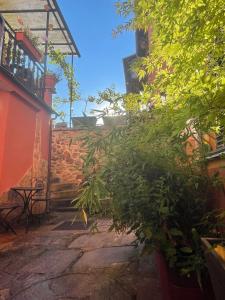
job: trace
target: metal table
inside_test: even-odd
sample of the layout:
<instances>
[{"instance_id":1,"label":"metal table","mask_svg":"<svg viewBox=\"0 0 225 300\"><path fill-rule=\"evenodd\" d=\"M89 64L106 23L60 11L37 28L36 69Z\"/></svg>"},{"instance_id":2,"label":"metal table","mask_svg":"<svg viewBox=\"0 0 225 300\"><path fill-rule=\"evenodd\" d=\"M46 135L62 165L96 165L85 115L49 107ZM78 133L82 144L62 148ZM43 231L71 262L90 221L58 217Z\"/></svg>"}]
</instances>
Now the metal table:
<instances>
[{"instance_id":1,"label":"metal table","mask_svg":"<svg viewBox=\"0 0 225 300\"><path fill-rule=\"evenodd\" d=\"M21 213L19 217L20 220L24 214L26 218L26 231L28 231L30 219L32 216L32 212L31 205L32 197L37 193L42 190L43 190L43 188L37 187L12 187L11 190L15 192L15 193L19 195L23 202L23 208Z\"/></svg>"}]
</instances>

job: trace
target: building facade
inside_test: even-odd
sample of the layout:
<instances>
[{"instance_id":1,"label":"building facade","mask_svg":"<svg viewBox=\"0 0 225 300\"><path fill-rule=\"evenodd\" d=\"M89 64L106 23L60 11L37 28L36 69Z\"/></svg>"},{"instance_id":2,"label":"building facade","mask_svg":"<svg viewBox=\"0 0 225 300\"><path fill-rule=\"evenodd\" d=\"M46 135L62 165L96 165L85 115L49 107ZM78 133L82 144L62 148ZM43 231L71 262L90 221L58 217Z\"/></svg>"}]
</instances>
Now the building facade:
<instances>
[{"instance_id":1,"label":"building facade","mask_svg":"<svg viewBox=\"0 0 225 300\"><path fill-rule=\"evenodd\" d=\"M0 203L11 200L10 189L15 186L33 186L38 178L44 182L47 191L50 173L51 139L51 119L55 113L52 109L52 95L55 90L56 78L54 75L47 72L47 65L48 45L51 44L54 49L58 49L65 55L80 55L62 14L57 4L57 0L47 1L48 0L41 1L35 0L31 2L22 0L10 1L0 0ZM39 46L36 45L34 39L30 37L30 33L39 39Z\"/></svg>"}]
</instances>

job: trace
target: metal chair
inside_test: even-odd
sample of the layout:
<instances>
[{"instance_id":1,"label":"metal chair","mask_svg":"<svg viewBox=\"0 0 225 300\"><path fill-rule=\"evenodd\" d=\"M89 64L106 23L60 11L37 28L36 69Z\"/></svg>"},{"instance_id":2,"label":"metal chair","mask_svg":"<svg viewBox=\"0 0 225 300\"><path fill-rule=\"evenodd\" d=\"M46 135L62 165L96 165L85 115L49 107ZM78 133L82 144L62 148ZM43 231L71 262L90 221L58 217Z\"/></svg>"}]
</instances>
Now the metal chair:
<instances>
[{"instance_id":1,"label":"metal chair","mask_svg":"<svg viewBox=\"0 0 225 300\"><path fill-rule=\"evenodd\" d=\"M12 212L16 210L17 208L21 208L22 207L21 205L13 204L11 204L6 205L1 205L0 208L0 224L6 231L11 230L15 235L16 233L16 232L12 226L12 225L9 219L8 218Z\"/></svg>"},{"instance_id":2,"label":"metal chair","mask_svg":"<svg viewBox=\"0 0 225 300\"><path fill-rule=\"evenodd\" d=\"M46 193L45 181L44 178L35 178L34 186L38 188L41 188L41 190L36 193L32 198L31 207L31 213L33 217L37 217L39 220L39 224L41 219L41 218L47 215L48 211L48 201Z\"/></svg>"}]
</instances>

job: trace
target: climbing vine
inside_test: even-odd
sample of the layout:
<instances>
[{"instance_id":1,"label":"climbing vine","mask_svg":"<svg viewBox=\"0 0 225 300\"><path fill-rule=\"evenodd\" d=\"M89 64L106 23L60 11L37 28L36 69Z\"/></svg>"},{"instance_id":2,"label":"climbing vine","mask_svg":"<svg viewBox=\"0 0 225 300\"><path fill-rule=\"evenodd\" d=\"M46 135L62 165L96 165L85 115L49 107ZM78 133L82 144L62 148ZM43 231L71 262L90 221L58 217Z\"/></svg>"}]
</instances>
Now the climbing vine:
<instances>
[{"instance_id":1,"label":"climbing vine","mask_svg":"<svg viewBox=\"0 0 225 300\"><path fill-rule=\"evenodd\" d=\"M63 74L67 81L67 84L70 95L70 99L66 102L71 103L79 99L79 95L78 90L79 85L75 78L74 70L71 64L66 61L66 56L59 50L55 50L51 44L50 42L49 49L49 56L51 60L51 63L56 65L59 66L63 73ZM57 103L60 103L60 97L57 97ZM62 99L61 103L66 103L65 99Z\"/></svg>"}]
</instances>

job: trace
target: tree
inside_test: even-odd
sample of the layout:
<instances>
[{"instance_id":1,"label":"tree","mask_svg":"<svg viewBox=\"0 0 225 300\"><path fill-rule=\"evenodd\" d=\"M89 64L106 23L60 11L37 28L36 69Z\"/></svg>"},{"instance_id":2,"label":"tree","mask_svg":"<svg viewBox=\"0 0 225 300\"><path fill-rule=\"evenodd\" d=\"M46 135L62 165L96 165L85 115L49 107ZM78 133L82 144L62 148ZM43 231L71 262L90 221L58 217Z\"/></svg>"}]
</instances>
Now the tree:
<instances>
[{"instance_id":1,"label":"tree","mask_svg":"<svg viewBox=\"0 0 225 300\"><path fill-rule=\"evenodd\" d=\"M153 72L156 72L156 77L153 83L149 84L145 84L143 96L138 99L144 102L150 101L156 105L161 105L160 93L165 93L167 97L167 102L173 106L177 111L177 117L180 113L182 119L186 119L195 118L195 127L200 126L206 130L212 127L224 125L224 114L225 104L224 100L225 90L224 54L225 34L224 2L221 0L177 0L173 1L163 0L140 0L136 1L132 0L117 2L118 12L124 16L133 16L124 28L131 29L142 29L147 30L150 26L153 30L150 43L150 49L147 57L139 59L136 65L136 70L140 79ZM133 99L127 102L133 107Z\"/></svg>"},{"instance_id":2,"label":"tree","mask_svg":"<svg viewBox=\"0 0 225 300\"><path fill-rule=\"evenodd\" d=\"M118 12L126 17L131 16L130 20L123 26L118 27L118 31L126 29L143 29L154 28L148 56L139 59L135 65L135 70L141 79L155 71L155 80L144 84L142 93L121 96L122 105L126 110L129 121L128 125L103 134L98 134L84 140L89 149L84 165L87 172L87 180L76 206L92 213L100 212L104 207L104 201L110 199L109 212L113 219L113 225L116 230L129 230L134 232L140 242L145 242L145 247L160 249L164 254L169 264L183 275L190 276L193 272L197 272L198 280L201 285L200 275L205 273L205 262L200 241L200 237L211 233L218 216L213 212L208 212L207 203L210 198L210 189L218 183L217 178L209 178L205 170L205 153L204 132L209 132L211 128L224 126L224 89L225 85L224 62L224 1L218 0L129 0L117 3ZM184 150L190 135L198 139L199 147L190 155ZM100 165L96 159L99 153L103 159ZM166 102L161 101L161 94L166 95ZM146 104L151 103L151 108Z\"/></svg>"}]
</instances>

